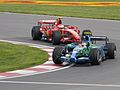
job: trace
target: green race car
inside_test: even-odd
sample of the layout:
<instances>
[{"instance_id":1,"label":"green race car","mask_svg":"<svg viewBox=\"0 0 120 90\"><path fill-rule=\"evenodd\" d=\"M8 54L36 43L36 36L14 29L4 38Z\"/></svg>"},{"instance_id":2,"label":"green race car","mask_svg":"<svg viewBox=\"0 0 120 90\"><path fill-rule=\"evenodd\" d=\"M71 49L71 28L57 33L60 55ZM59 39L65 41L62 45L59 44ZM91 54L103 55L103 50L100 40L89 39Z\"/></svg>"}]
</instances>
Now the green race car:
<instances>
[{"instance_id":1,"label":"green race car","mask_svg":"<svg viewBox=\"0 0 120 90\"><path fill-rule=\"evenodd\" d=\"M53 62L56 64L62 64L63 62L76 63L91 63L93 65L100 65L100 63L104 60L108 58L113 59L115 58L116 54L116 45L113 43L109 43L109 41L107 37L105 36L92 36L86 35L85 38L84 38L82 43L74 43L68 44L64 47L58 46L60 47L55 47L54 51L53 52L52 59L53 57ZM105 42L101 44L103 45L101 45L96 42L100 42L102 41Z\"/></svg>"}]
</instances>

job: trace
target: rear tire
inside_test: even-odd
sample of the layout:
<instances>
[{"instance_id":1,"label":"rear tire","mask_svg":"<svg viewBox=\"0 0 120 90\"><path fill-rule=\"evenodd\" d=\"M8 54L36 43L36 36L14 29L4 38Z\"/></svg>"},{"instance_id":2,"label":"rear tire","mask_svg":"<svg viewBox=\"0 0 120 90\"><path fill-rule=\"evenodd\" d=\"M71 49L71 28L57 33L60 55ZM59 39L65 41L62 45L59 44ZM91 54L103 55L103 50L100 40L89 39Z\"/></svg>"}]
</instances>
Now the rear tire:
<instances>
[{"instance_id":1,"label":"rear tire","mask_svg":"<svg viewBox=\"0 0 120 90\"><path fill-rule=\"evenodd\" d=\"M61 34L59 31L53 31L52 37L52 41L53 45L59 45L60 44Z\"/></svg>"},{"instance_id":2,"label":"rear tire","mask_svg":"<svg viewBox=\"0 0 120 90\"><path fill-rule=\"evenodd\" d=\"M55 47L54 51L53 49L52 59L53 57L53 62L56 64L62 64L63 62L59 59L61 55L64 50L64 48L62 47Z\"/></svg>"},{"instance_id":3,"label":"rear tire","mask_svg":"<svg viewBox=\"0 0 120 90\"><path fill-rule=\"evenodd\" d=\"M107 43L108 53L107 52L107 57L110 59L115 59L116 54L115 53L116 49L116 45L113 43Z\"/></svg>"},{"instance_id":4,"label":"rear tire","mask_svg":"<svg viewBox=\"0 0 120 90\"><path fill-rule=\"evenodd\" d=\"M81 39L83 40L85 38L83 37L87 35L92 36L92 34L91 30L83 30Z\"/></svg>"},{"instance_id":5,"label":"rear tire","mask_svg":"<svg viewBox=\"0 0 120 90\"><path fill-rule=\"evenodd\" d=\"M33 26L31 34L32 34L32 39L35 40L41 40L42 38L42 33L39 31L40 27L41 26Z\"/></svg>"},{"instance_id":6,"label":"rear tire","mask_svg":"<svg viewBox=\"0 0 120 90\"><path fill-rule=\"evenodd\" d=\"M89 56L90 61L91 59L91 65L100 65L102 60L101 56L100 55L100 50L98 48L95 48L91 49Z\"/></svg>"}]
</instances>

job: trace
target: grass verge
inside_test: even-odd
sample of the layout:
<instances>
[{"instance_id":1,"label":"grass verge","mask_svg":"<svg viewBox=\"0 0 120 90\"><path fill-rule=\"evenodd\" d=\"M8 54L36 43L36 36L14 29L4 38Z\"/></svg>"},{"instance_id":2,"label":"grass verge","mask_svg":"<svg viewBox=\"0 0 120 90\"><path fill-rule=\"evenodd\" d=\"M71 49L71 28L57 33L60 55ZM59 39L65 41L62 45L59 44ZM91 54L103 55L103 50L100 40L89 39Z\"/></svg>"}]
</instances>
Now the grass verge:
<instances>
[{"instance_id":1,"label":"grass verge","mask_svg":"<svg viewBox=\"0 0 120 90\"><path fill-rule=\"evenodd\" d=\"M120 2L120 0L36 0L37 1L60 1L73 2ZM35 0L34 0L34 1L35 1Z\"/></svg>"},{"instance_id":2,"label":"grass verge","mask_svg":"<svg viewBox=\"0 0 120 90\"><path fill-rule=\"evenodd\" d=\"M13 70L21 69L37 65L41 64L48 60L48 56L47 52L41 50L36 48L26 46L22 45L16 45L8 43L2 42L0 42L0 72L3 72Z\"/></svg>"},{"instance_id":3,"label":"grass verge","mask_svg":"<svg viewBox=\"0 0 120 90\"><path fill-rule=\"evenodd\" d=\"M47 5L40 5L36 4L38 5L30 4L0 4L0 12L10 12L21 13L32 14L30 13L35 14L39 14L50 15L65 16L77 17L84 18L92 18L103 19L107 19L120 20L120 8L119 6L115 6L107 7L106 6L100 7L92 6L94 7L84 6L63 6Z\"/></svg>"}]
</instances>

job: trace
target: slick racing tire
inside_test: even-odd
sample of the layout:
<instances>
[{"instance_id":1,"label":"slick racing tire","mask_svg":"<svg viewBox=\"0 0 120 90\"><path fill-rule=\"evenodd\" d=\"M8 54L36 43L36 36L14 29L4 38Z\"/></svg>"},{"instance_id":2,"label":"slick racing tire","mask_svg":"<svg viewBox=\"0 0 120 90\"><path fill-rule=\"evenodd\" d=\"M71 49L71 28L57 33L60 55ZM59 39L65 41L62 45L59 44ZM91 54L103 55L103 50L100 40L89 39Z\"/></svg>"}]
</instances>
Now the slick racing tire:
<instances>
[{"instance_id":1,"label":"slick racing tire","mask_svg":"<svg viewBox=\"0 0 120 90\"><path fill-rule=\"evenodd\" d=\"M91 65L100 65L102 60L100 53L100 50L98 48L94 48L92 49L91 50L89 56L90 61L91 59Z\"/></svg>"},{"instance_id":2,"label":"slick racing tire","mask_svg":"<svg viewBox=\"0 0 120 90\"><path fill-rule=\"evenodd\" d=\"M84 37L84 36L89 35L87 36L92 36L92 31L90 30L83 30L81 38L83 41Z\"/></svg>"},{"instance_id":3,"label":"slick racing tire","mask_svg":"<svg viewBox=\"0 0 120 90\"><path fill-rule=\"evenodd\" d=\"M108 53L107 52L107 57L110 59L115 59L116 53L116 45L113 43L107 43Z\"/></svg>"},{"instance_id":4,"label":"slick racing tire","mask_svg":"<svg viewBox=\"0 0 120 90\"><path fill-rule=\"evenodd\" d=\"M40 27L41 26L33 26L31 34L32 34L32 39L35 40L41 40L42 38L42 33L39 31Z\"/></svg>"},{"instance_id":5,"label":"slick racing tire","mask_svg":"<svg viewBox=\"0 0 120 90\"><path fill-rule=\"evenodd\" d=\"M52 37L52 41L53 45L59 45L60 44L61 34L60 32L56 30L57 31L53 31Z\"/></svg>"},{"instance_id":6,"label":"slick racing tire","mask_svg":"<svg viewBox=\"0 0 120 90\"><path fill-rule=\"evenodd\" d=\"M64 50L64 48L62 47L55 47L53 51L52 58L54 63L57 64L62 64L64 62L60 60L60 57Z\"/></svg>"}]
</instances>

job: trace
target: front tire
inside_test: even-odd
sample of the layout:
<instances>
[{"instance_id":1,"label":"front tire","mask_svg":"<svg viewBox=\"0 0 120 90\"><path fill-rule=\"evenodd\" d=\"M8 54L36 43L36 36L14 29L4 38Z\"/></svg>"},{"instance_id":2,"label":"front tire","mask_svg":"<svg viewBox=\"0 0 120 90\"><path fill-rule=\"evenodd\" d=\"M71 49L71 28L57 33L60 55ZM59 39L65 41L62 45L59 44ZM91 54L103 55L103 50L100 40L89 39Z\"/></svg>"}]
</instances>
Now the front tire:
<instances>
[{"instance_id":1,"label":"front tire","mask_svg":"<svg viewBox=\"0 0 120 90\"><path fill-rule=\"evenodd\" d=\"M53 45L59 45L60 44L61 34L59 31L53 31L52 37L52 41Z\"/></svg>"},{"instance_id":2,"label":"front tire","mask_svg":"<svg viewBox=\"0 0 120 90\"><path fill-rule=\"evenodd\" d=\"M40 27L41 26L33 26L31 33L32 35L32 39L35 40L41 40L42 38L42 33L39 31Z\"/></svg>"},{"instance_id":3,"label":"front tire","mask_svg":"<svg viewBox=\"0 0 120 90\"><path fill-rule=\"evenodd\" d=\"M62 64L64 62L60 60L61 54L63 53L64 49L63 47L55 47L54 51L53 49L52 59L53 57L53 62L56 64Z\"/></svg>"},{"instance_id":4,"label":"front tire","mask_svg":"<svg viewBox=\"0 0 120 90\"><path fill-rule=\"evenodd\" d=\"M100 53L100 50L98 48L94 48L92 49L91 50L89 56L90 61L91 59L91 65L100 65L102 60Z\"/></svg>"}]
</instances>

